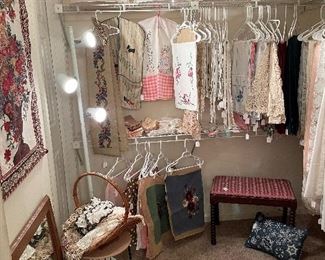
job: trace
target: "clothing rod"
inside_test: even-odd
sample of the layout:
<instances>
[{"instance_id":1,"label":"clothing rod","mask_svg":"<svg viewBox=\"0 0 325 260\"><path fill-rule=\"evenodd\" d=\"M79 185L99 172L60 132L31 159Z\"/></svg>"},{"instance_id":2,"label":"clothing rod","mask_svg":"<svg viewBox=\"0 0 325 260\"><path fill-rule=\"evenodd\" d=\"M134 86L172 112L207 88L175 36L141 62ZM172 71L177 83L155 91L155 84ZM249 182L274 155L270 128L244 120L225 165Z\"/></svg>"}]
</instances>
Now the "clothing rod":
<instances>
[{"instance_id":1,"label":"clothing rod","mask_svg":"<svg viewBox=\"0 0 325 260\"><path fill-rule=\"evenodd\" d=\"M197 9L200 7L211 7L215 6L232 7L244 7L249 4L256 5L274 5L281 6L285 5L290 6L297 5L302 7L313 6L319 6L325 4L325 1L274 1L266 1L260 0L256 1L246 0L240 1L203 1L181 2L164 2L154 3L150 2L146 3L139 3L135 4L129 3L122 4L112 3L95 3L87 2L83 3L67 4L56 4L55 7L56 13L66 14L89 13L95 12L97 9L103 13L110 13L143 12L171 11L179 11L185 8Z\"/></svg>"},{"instance_id":2,"label":"clothing rod","mask_svg":"<svg viewBox=\"0 0 325 260\"><path fill-rule=\"evenodd\" d=\"M199 140L191 138L187 138L171 140L155 140L153 141L141 139L137 141L136 142L136 138L134 138L134 142L129 143L129 145L134 145L139 144L137 145L148 143L152 144L169 143L182 142L187 141L185 142L191 141L195 142L197 141L201 142L202 141L212 140L219 139L224 139L241 138L245 139L245 135L235 135L233 136L227 137L223 136L209 137L203 138ZM249 136L254 137L265 137L268 135L264 134L265 135L259 134L252 134ZM156 137L151 137L154 138Z\"/></svg>"}]
</instances>

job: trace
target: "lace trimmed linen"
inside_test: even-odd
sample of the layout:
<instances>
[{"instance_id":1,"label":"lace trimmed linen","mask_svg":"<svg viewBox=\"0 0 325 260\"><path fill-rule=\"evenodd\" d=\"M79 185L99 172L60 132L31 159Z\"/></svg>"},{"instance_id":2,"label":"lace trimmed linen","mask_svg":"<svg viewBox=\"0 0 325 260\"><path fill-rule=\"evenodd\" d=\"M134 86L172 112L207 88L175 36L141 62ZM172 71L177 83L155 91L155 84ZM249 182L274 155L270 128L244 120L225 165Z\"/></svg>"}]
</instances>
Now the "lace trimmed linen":
<instances>
[{"instance_id":1,"label":"lace trimmed linen","mask_svg":"<svg viewBox=\"0 0 325 260\"><path fill-rule=\"evenodd\" d=\"M71 260L77 260L82 259L83 254L89 249L91 248L101 240L104 235L105 237L107 233L110 233L123 222L125 211L125 207L115 207L112 213L108 217L104 219L98 224L96 228L89 232L85 236L81 236L78 232L75 227L75 223L80 215L83 213L83 210L86 205L85 205L75 210L68 219L63 225L62 245L64 249L66 259ZM129 216L129 218L140 218L144 219L139 214L135 216Z\"/></svg>"},{"instance_id":2,"label":"lace trimmed linen","mask_svg":"<svg viewBox=\"0 0 325 260\"><path fill-rule=\"evenodd\" d=\"M197 112L185 110L183 119L182 128L185 134L187 134L192 135L194 139L199 140L201 139L201 127L200 123L198 119L198 114Z\"/></svg>"},{"instance_id":3,"label":"lace trimmed linen","mask_svg":"<svg viewBox=\"0 0 325 260\"><path fill-rule=\"evenodd\" d=\"M172 44L173 57L174 81L175 100L176 108L181 109L185 109L193 111L198 111L198 100L197 77L197 73L196 69L197 63L197 47L196 42L184 42L180 43L176 43Z\"/></svg>"},{"instance_id":4,"label":"lace trimmed linen","mask_svg":"<svg viewBox=\"0 0 325 260\"><path fill-rule=\"evenodd\" d=\"M251 54L251 41L235 41L233 45L233 49L232 72L232 87L233 103L234 111L240 114L244 114L246 111L245 106L248 90L250 88L249 81L250 58Z\"/></svg>"},{"instance_id":5,"label":"lace trimmed linen","mask_svg":"<svg viewBox=\"0 0 325 260\"><path fill-rule=\"evenodd\" d=\"M250 93L247 98L246 106L246 110L250 112L265 113L265 115L268 111L269 87L269 75L270 53L270 45L265 42L257 42L256 61L256 65L255 78L252 84Z\"/></svg>"},{"instance_id":6,"label":"lace trimmed linen","mask_svg":"<svg viewBox=\"0 0 325 260\"><path fill-rule=\"evenodd\" d=\"M278 124L285 123L286 117L285 119L284 96L282 86L281 69L279 65L278 52L276 43L271 43L270 52L269 78L269 87L268 108L267 115L269 124Z\"/></svg>"},{"instance_id":7,"label":"lace trimmed linen","mask_svg":"<svg viewBox=\"0 0 325 260\"><path fill-rule=\"evenodd\" d=\"M174 98L173 80L172 57L171 45L170 40L172 36L176 31L177 23L168 19L162 17L158 15L155 16L139 22L139 23L146 32L143 67L143 82L142 93L144 101L168 100Z\"/></svg>"}]
</instances>

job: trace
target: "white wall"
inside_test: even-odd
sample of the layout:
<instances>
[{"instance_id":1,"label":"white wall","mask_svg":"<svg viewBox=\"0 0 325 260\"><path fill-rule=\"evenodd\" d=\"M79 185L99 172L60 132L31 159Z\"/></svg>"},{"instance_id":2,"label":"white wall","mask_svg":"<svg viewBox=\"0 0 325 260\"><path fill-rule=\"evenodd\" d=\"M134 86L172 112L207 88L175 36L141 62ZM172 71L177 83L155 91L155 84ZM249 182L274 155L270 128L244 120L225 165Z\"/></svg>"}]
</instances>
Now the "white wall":
<instances>
[{"instance_id":1,"label":"white wall","mask_svg":"<svg viewBox=\"0 0 325 260\"><path fill-rule=\"evenodd\" d=\"M203 168L203 175L205 195L205 206L206 218L209 219L209 193L213 177L217 175L230 175L253 176L280 178L285 178L290 180L292 184L299 201L299 209L302 213L303 208L300 202L301 187L302 181L302 150L296 137L282 136L275 138L272 144L267 144L264 137L251 137L251 141L246 141L242 138L220 139L203 141L200 148L195 149L195 154L201 157L206 162ZM159 101L161 102L142 103L142 108L138 111L123 111L127 114L132 114L136 119L140 120L147 116L157 119L163 116L181 116L181 111L176 110L172 101ZM269 215L279 214L280 209L247 206L227 205L221 205L221 219L234 219L249 218L253 217L257 210L262 210ZM91 15L82 15L65 15L65 25L72 25L76 36L80 36L87 28L91 28L90 19ZM230 10L230 18L229 25L230 37L234 34L244 20L244 15L245 9ZM319 20L318 15L313 15L316 11L314 8L312 11L308 10L299 16L299 23L301 28L307 28ZM78 51L79 70L81 78L81 84L82 88L86 89L87 79L87 74L85 64L85 52L81 50ZM104 161L108 161L112 164L112 158L91 153L91 160L92 170L103 172L102 165ZM170 159L177 158L182 151L183 147L182 143L164 144L164 150ZM149 13L132 13L122 15L133 21L138 21L154 15ZM161 15L177 21L181 21L181 17L178 11ZM102 194L104 187L98 183L94 182L96 194ZM75 131L80 137L80 126L76 119ZM131 145L131 151L126 155L132 158L135 148ZM110 15L100 14L100 19L109 18ZM283 16L283 10L279 10L279 15ZM87 97L84 92L84 102L86 103ZM77 116L77 112L75 106L75 119Z\"/></svg>"},{"instance_id":2,"label":"white wall","mask_svg":"<svg viewBox=\"0 0 325 260\"><path fill-rule=\"evenodd\" d=\"M52 148L49 125L49 120L47 110L47 103L45 91L46 85L43 76L43 69L41 66L40 41L39 39L41 32L39 28L39 19L41 14L38 13L39 1L35 0L33 1L26 1L29 17L29 24L32 49L32 57L36 92L38 97L38 106L40 113L40 119L45 147L49 150L48 154L44 156L31 172L10 196L7 200L1 203L1 214L3 208L5 217L1 216L1 227L5 227L1 231L1 236L5 234L7 228L8 241L10 245L30 217L32 213L45 195L50 196L56 217L58 216L58 206L56 186L53 169L50 165L53 165ZM1 248L1 253L0 258L5 259L5 253L8 248L9 247Z\"/></svg>"}]
</instances>

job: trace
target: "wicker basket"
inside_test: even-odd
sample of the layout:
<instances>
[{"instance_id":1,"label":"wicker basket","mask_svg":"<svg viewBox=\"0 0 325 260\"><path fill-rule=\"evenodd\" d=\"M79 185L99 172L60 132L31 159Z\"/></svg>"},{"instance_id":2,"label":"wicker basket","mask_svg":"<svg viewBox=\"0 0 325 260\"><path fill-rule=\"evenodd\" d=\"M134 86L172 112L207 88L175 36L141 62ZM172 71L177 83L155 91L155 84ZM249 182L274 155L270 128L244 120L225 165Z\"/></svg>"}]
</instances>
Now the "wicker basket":
<instances>
[{"instance_id":1,"label":"wicker basket","mask_svg":"<svg viewBox=\"0 0 325 260\"><path fill-rule=\"evenodd\" d=\"M114 181L108 178L101 173L93 172L88 172L90 173L85 173L78 177L74 184L73 191L73 197L76 208L79 208L81 205L80 200L78 196L78 185L81 179L86 177L91 176L97 177L105 181L114 187L114 188L118 193L122 199L125 208L125 212L122 223L117 226L113 231L98 238L98 239L85 253L89 253L97 248L105 246L110 243L114 240L121 234L126 231L131 230L134 226L142 221L140 217L129 217L129 203L127 199L122 191Z\"/></svg>"}]
</instances>

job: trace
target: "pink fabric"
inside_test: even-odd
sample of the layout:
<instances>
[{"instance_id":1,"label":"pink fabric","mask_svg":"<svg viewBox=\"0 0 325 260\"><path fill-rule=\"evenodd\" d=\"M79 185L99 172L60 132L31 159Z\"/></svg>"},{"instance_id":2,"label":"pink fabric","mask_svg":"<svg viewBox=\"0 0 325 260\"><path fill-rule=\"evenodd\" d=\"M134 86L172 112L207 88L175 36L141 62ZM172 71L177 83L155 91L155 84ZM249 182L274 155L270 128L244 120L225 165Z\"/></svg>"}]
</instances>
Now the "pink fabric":
<instances>
[{"instance_id":1,"label":"pink fabric","mask_svg":"<svg viewBox=\"0 0 325 260\"><path fill-rule=\"evenodd\" d=\"M254 177L225 176L218 176L214 178L211 190L211 195L224 195L246 197L254 197L270 199L289 200L296 200L293 190L289 181L282 179L274 179Z\"/></svg>"},{"instance_id":2,"label":"pink fabric","mask_svg":"<svg viewBox=\"0 0 325 260\"><path fill-rule=\"evenodd\" d=\"M144 77L143 80L143 91L142 93L145 101L165 100L169 100L174 98L174 90L173 88L174 84L173 80L173 76L160 73L157 75Z\"/></svg>"},{"instance_id":3,"label":"pink fabric","mask_svg":"<svg viewBox=\"0 0 325 260\"><path fill-rule=\"evenodd\" d=\"M115 188L112 185L108 184L105 191L105 199L110 201L114 203L117 206L123 206L123 202L122 199ZM124 192L127 186L127 184L124 180L123 178L124 174L122 174L113 179L113 180L123 192Z\"/></svg>"}]
</instances>

